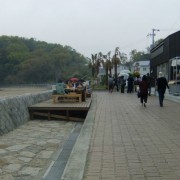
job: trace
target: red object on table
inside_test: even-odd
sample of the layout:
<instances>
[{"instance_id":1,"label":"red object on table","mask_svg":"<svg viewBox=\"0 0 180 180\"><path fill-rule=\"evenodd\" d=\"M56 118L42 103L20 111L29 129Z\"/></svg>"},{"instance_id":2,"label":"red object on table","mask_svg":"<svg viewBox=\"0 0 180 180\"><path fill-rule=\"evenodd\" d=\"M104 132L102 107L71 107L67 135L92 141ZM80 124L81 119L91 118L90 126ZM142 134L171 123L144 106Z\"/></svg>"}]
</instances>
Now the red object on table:
<instances>
[{"instance_id":1,"label":"red object on table","mask_svg":"<svg viewBox=\"0 0 180 180\"><path fill-rule=\"evenodd\" d=\"M76 82L80 79L73 77L69 79L71 80L69 81L74 82Z\"/></svg>"}]
</instances>

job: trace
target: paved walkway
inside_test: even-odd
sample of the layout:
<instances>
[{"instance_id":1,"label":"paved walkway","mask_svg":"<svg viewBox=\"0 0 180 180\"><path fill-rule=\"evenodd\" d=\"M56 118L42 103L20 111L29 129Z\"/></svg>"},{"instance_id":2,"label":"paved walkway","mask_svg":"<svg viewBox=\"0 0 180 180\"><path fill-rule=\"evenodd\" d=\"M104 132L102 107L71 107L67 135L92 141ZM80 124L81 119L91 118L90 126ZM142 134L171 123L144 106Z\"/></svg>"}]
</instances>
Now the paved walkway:
<instances>
[{"instance_id":1,"label":"paved walkway","mask_svg":"<svg viewBox=\"0 0 180 180\"><path fill-rule=\"evenodd\" d=\"M136 94L122 94L114 91L111 95L107 92L94 92L97 102L93 101L93 110L91 109L88 119L84 124L74 149L74 155L68 165L74 163L76 167L75 171L71 168L65 172L71 172L69 179L65 174L64 176L66 180L79 180L82 178L73 178L78 176L76 170L80 169L79 173L79 177L83 176L84 165L86 164L84 176L84 180L180 180L180 174L180 104L165 99L163 108L159 107L158 97L153 96L149 97L146 109L142 107ZM51 162L56 162L64 145L76 123L71 122L51 121L32 121L5 135L0 137L0 179L5 180L40 180L48 174L47 170L51 167ZM14 96L25 93L37 92L37 90L21 90L17 89L17 91L13 90L9 93ZM0 97L9 97L8 91L0 91ZM166 95L167 99L172 99L180 102L180 97L175 97L170 95ZM86 152L88 152L88 156L86 160ZM89 142L90 140L90 148L88 149ZM53 176L51 179L56 180Z\"/></svg>"},{"instance_id":2,"label":"paved walkway","mask_svg":"<svg viewBox=\"0 0 180 180\"><path fill-rule=\"evenodd\" d=\"M159 97L151 96L148 99L147 107L142 107L136 94L121 94L117 92L110 93L106 92L98 92L93 94L97 96L97 106L93 131L90 147L88 154L84 177L84 180L101 180L99 179L108 180L180 180L180 104L167 100L164 101L164 107L159 107L158 98Z\"/></svg>"}]
</instances>

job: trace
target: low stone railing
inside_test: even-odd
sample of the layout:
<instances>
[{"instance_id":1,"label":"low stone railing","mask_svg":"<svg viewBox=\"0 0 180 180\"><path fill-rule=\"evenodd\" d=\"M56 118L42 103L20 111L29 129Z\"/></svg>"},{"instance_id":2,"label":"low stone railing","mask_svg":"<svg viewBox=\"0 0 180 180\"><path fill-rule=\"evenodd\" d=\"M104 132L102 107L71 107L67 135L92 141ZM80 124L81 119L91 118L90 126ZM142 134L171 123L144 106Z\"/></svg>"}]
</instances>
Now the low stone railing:
<instances>
[{"instance_id":1,"label":"low stone railing","mask_svg":"<svg viewBox=\"0 0 180 180\"><path fill-rule=\"evenodd\" d=\"M34 104L50 99L52 94L52 90L48 90L50 91L46 91L42 92L33 94L27 93L26 94L14 97L0 99L0 135L2 135L11 131L17 127L23 124L29 120L30 118L28 110L28 107Z\"/></svg>"}]
</instances>

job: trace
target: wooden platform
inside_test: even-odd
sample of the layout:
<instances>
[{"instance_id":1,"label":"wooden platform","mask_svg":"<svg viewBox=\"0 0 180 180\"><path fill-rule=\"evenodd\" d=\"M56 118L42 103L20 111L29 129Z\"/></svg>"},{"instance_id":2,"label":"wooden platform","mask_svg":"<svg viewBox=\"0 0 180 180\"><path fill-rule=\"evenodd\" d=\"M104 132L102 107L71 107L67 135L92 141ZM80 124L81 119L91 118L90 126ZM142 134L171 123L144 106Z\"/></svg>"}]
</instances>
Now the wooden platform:
<instances>
[{"instance_id":1,"label":"wooden platform","mask_svg":"<svg viewBox=\"0 0 180 180\"><path fill-rule=\"evenodd\" d=\"M33 105L29 107L30 119L41 118L50 120L53 119L65 120L72 121L84 121L85 118L90 107L92 98L86 98L86 101L84 102L79 102L69 103L65 102L65 103L62 102L58 103L54 103L52 99Z\"/></svg>"}]
</instances>

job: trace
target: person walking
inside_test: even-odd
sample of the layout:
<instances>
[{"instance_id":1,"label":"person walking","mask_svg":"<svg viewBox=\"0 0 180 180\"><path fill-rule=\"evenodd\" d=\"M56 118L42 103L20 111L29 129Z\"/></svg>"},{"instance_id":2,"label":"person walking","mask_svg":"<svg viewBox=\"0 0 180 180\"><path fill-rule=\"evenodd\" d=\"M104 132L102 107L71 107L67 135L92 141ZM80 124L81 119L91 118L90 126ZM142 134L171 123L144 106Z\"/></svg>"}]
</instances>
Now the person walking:
<instances>
[{"instance_id":1,"label":"person walking","mask_svg":"<svg viewBox=\"0 0 180 180\"><path fill-rule=\"evenodd\" d=\"M109 93L112 93L114 88L114 81L111 75L109 75L108 82L109 89Z\"/></svg>"},{"instance_id":2,"label":"person walking","mask_svg":"<svg viewBox=\"0 0 180 180\"><path fill-rule=\"evenodd\" d=\"M125 81L124 76L121 76L120 83L121 89L121 93L124 93L124 91L126 84L126 79Z\"/></svg>"},{"instance_id":3,"label":"person walking","mask_svg":"<svg viewBox=\"0 0 180 180\"><path fill-rule=\"evenodd\" d=\"M127 80L128 82L127 93L132 93L133 91L134 78L133 78L131 74L129 74L129 76Z\"/></svg>"},{"instance_id":4,"label":"person walking","mask_svg":"<svg viewBox=\"0 0 180 180\"><path fill-rule=\"evenodd\" d=\"M135 76L134 85L134 90L136 93L139 86L140 80L141 82L141 78L142 77L138 76L136 78Z\"/></svg>"},{"instance_id":5,"label":"person walking","mask_svg":"<svg viewBox=\"0 0 180 180\"><path fill-rule=\"evenodd\" d=\"M148 86L147 77L145 74L142 78L142 80L139 84L140 96L140 101L143 107L143 104L145 108L146 106L146 105L148 97Z\"/></svg>"},{"instance_id":6,"label":"person walking","mask_svg":"<svg viewBox=\"0 0 180 180\"><path fill-rule=\"evenodd\" d=\"M118 78L114 78L114 88L116 85L116 90L119 91L119 87Z\"/></svg>"},{"instance_id":7,"label":"person walking","mask_svg":"<svg viewBox=\"0 0 180 180\"><path fill-rule=\"evenodd\" d=\"M159 101L160 107L164 107L163 106L164 95L167 87L169 89L168 83L166 78L164 76L162 72L159 72L159 76L156 83L157 87L157 89L159 97Z\"/></svg>"},{"instance_id":8,"label":"person walking","mask_svg":"<svg viewBox=\"0 0 180 180\"><path fill-rule=\"evenodd\" d=\"M148 95L151 96L151 90L152 78L149 73L147 73L147 77L148 87Z\"/></svg>"}]
</instances>

